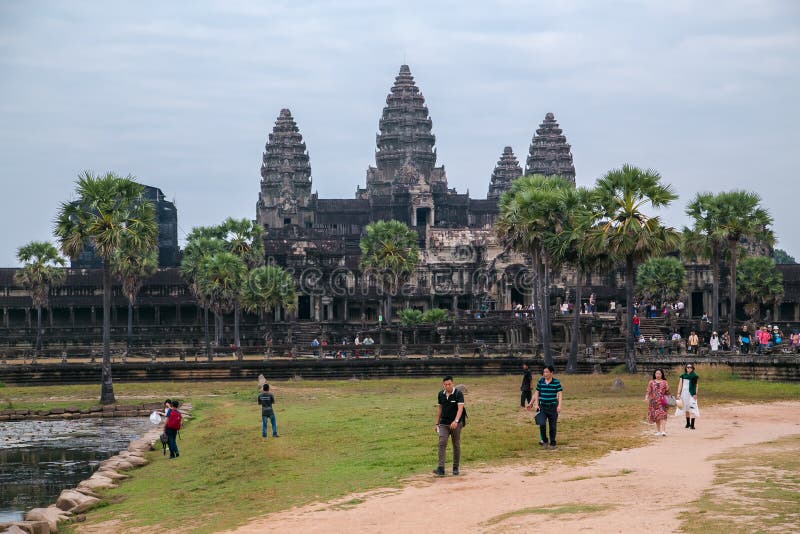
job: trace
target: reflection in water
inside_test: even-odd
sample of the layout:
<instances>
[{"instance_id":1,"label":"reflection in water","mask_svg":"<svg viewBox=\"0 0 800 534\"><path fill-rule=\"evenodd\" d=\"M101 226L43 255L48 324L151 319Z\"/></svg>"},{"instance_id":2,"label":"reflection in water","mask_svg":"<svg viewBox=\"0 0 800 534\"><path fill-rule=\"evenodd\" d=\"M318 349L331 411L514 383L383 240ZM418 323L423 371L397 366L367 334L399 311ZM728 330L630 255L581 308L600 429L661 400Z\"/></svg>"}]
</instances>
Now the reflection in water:
<instances>
[{"instance_id":1,"label":"reflection in water","mask_svg":"<svg viewBox=\"0 0 800 534\"><path fill-rule=\"evenodd\" d=\"M53 503L63 489L76 486L79 482L89 477L103 460L126 448L129 442L152 426L145 417L137 418L110 418L6 422L0 425L0 522L19 520L26 510L36 507L45 507Z\"/></svg>"}]
</instances>

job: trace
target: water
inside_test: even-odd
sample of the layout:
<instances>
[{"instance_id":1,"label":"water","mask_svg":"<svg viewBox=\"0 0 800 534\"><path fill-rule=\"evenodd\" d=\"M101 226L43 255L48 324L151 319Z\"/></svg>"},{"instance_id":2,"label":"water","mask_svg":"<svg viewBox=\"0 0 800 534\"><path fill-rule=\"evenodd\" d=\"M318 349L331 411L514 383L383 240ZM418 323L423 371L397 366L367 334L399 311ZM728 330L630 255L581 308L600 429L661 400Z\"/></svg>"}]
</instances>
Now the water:
<instances>
[{"instance_id":1,"label":"water","mask_svg":"<svg viewBox=\"0 0 800 534\"><path fill-rule=\"evenodd\" d=\"M63 489L73 487L91 475L102 461L127 448L129 442L153 426L146 417L130 418L104 418L7 422L0 423L0 522L21 520L25 511L35 507L45 507L53 504Z\"/></svg>"}]
</instances>

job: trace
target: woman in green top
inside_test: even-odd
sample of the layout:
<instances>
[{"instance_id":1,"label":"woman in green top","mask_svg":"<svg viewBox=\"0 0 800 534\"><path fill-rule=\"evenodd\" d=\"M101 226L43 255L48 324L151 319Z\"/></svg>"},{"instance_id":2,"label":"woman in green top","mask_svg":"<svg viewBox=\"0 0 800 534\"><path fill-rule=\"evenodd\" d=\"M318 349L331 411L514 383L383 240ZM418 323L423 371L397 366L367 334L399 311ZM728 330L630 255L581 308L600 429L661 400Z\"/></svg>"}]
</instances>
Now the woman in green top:
<instances>
[{"instance_id":1,"label":"woman in green top","mask_svg":"<svg viewBox=\"0 0 800 534\"><path fill-rule=\"evenodd\" d=\"M694 372L694 364L690 363L685 366L684 373L680 375L680 381L678 387L678 397L681 401L682 406L676 409L676 416L679 416L681 411L685 411L686 423L685 429L695 429L695 418L700 416L697 400L698 382L699 376Z\"/></svg>"}]
</instances>

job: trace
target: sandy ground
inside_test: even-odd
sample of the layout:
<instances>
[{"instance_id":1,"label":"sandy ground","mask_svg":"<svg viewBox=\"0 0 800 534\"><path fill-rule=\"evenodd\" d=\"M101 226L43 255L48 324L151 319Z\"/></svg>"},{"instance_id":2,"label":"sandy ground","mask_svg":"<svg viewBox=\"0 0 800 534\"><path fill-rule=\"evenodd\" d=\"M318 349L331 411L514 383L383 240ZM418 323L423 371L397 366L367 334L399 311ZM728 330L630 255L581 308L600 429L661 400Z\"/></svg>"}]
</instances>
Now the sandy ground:
<instances>
[{"instance_id":1,"label":"sandy ground","mask_svg":"<svg viewBox=\"0 0 800 534\"><path fill-rule=\"evenodd\" d=\"M695 431L684 430L685 418L670 417L666 437L656 437L648 446L612 453L584 467L568 467L558 463L558 451L539 452L531 461L500 468L471 468L462 464L462 476L438 479L431 475L410 480L404 488L379 490L263 516L231 532L242 533L272 531L315 533L430 532L436 530L459 532L544 532L556 525L557 531L602 533L675 532L680 524L678 516L713 483L715 461L711 457L726 450L800 433L800 402L781 402L769 404L733 406L705 409ZM558 515L526 513L526 509L565 505L597 506L601 509L583 513ZM468 431L462 438L462 447L470 447ZM652 435L655 427L642 425L643 431Z\"/></svg>"}]
</instances>

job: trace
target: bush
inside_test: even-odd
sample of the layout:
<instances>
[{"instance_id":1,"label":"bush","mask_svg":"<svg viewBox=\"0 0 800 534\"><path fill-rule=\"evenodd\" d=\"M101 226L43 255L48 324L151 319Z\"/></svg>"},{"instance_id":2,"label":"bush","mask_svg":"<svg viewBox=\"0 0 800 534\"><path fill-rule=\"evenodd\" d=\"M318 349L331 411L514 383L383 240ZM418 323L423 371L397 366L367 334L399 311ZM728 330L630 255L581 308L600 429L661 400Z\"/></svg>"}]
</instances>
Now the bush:
<instances>
[{"instance_id":1,"label":"bush","mask_svg":"<svg viewBox=\"0 0 800 534\"><path fill-rule=\"evenodd\" d=\"M398 316L402 325L407 327L414 326L418 324L423 321L423 314L420 310L414 309L404 309L398 312Z\"/></svg>"},{"instance_id":2,"label":"bush","mask_svg":"<svg viewBox=\"0 0 800 534\"><path fill-rule=\"evenodd\" d=\"M435 325L440 323L448 319L449 315L447 310L442 309L438 308L434 308L427 311L422 315L422 321L432 323Z\"/></svg>"}]
</instances>

